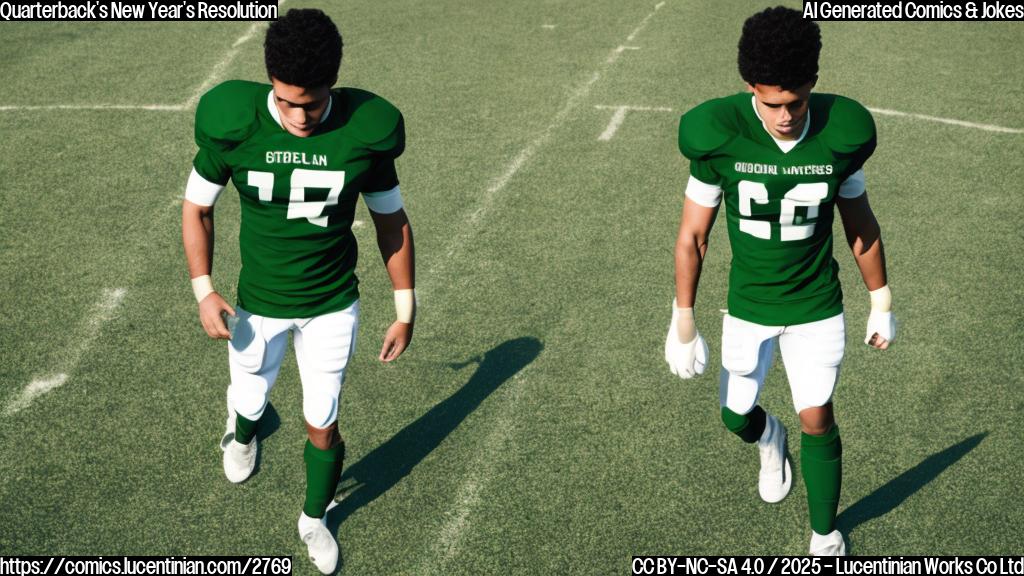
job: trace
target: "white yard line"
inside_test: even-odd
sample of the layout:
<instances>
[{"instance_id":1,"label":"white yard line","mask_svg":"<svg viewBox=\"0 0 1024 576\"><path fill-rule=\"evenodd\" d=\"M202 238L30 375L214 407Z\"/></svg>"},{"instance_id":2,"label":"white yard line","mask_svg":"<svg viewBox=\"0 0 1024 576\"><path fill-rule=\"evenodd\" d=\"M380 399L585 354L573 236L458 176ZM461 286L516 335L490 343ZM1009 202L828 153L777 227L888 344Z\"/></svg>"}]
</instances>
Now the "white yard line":
<instances>
[{"instance_id":1,"label":"white yard line","mask_svg":"<svg viewBox=\"0 0 1024 576\"><path fill-rule=\"evenodd\" d=\"M126 292L125 288L105 289L103 294L84 324L75 345L66 351L55 374L35 378L14 398L4 407L4 416L11 416L28 407L36 399L46 393L63 385L74 371L88 349L100 335L104 326L112 319L123 302Z\"/></svg>"},{"instance_id":2,"label":"white yard line","mask_svg":"<svg viewBox=\"0 0 1024 576\"><path fill-rule=\"evenodd\" d=\"M53 374L35 378L14 398L4 408L4 415L11 416L24 409L40 396L65 384L83 356L100 335L103 325L113 318L114 313L124 300L126 288L106 289L93 313L88 319L79 338L66 354ZM245 33L235 40L230 50L213 68L202 83L193 92L192 96L181 105L120 105L110 104L88 105L8 106L0 106L0 111L37 110L138 110L181 111L193 108L203 93L215 84L240 51L241 46L256 36L256 32L267 23L257 22L250 26ZM173 201L173 205L179 205L182 198L176 197ZM286 1L280 0L279 6ZM171 210L165 214L174 214Z\"/></svg>"},{"instance_id":3,"label":"white yard line","mask_svg":"<svg viewBox=\"0 0 1024 576\"><path fill-rule=\"evenodd\" d=\"M508 445L510 440L509 432L515 421L515 411L522 393L523 367L505 386L509 390L509 394L500 405L498 414L489 425L490 429L469 470L469 475L464 481L456 495L455 501L432 547L432 553L425 558L425 563L417 573L428 574L449 574L448 566L459 550L463 535L469 524L469 517L480 501L482 492L496 474L496 469L501 459L497 456L510 452Z\"/></svg>"},{"instance_id":4,"label":"white yard line","mask_svg":"<svg viewBox=\"0 0 1024 576\"><path fill-rule=\"evenodd\" d=\"M610 141L624 121L629 111L648 111L671 112L673 108L623 105L616 106L598 105L594 108L606 110L615 110L604 132L598 138L599 141Z\"/></svg>"},{"instance_id":5,"label":"white yard line","mask_svg":"<svg viewBox=\"0 0 1024 576\"><path fill-rule=\"evenodd\" d=\"M449 247L445 258L438 262L448 262L456 251L460 249L470 237L476 233L476 228L482 219L489 214L499 192L505 188L509 182L533 157L540 148L550 140L556 130L560 128L578 106L590 93L593 86L602 76L606 69L612 65L622 51L630 48L619 43L610 53L601 66L591 74L585 82L574 90L546 127L511 159L505 170L487 186L476 210L468 217L466 226L462 227L462 234L455 236ZM654 15L666 2L660 2L654 8L628 36L630 41L643 30ZM433 268L428 272L428 277L433 276L438 271Z\"/></svg>"},{"instance_id":6,"label":"white yard line","mask_svg":"<svg viewBox=\"0 0 1024 576\"><path fill-rule=\"evenodd\" d=\"M510 433L522 392L522 370L509 383L511 389L508 398L496 398L499 413L491 425L483 446L477 453L470 473L456 494L453 506L432 547L432 553L425 560L426 564L416 573L433 574L446 574L448 565L459 551L463 536L470 524L470 516L479 503L482 492L494 478L502 449L510 440ZM505 171L487 188L479 206L471 215L461 234L453 236L446 258L438 260L428 273L427 278L438 278L439 266L451 261L456 251L462 248L475 233L479 223L490 212L499 193L520 170L568 119L571 114L589 94L593 86L615 61L615 56L626 48L620 43L583 84L574 90L546 128L513 157ZM630 34L628 40L632 41L666 2L661 1Z\"/></svg>"},{"instance_id":7,"label":"white yard line","mask_svg":"<svg viewBox=\"0 0 1024 576\"><path fill-rule=\"evenodd\" d=\"M995 132L1017 134L1024 134L1024 129L1009 128L995 125L975 123L966 121L920 114L903 112L889 109L869 107L868 110L874 113L878 114L901 117L906 117L936 122L988 131Z\"/></svg>"},{"instance_id":8,"label":"white yard line","mask_svg":"<svg viewBox=\"0 0 1024 576\"><path fill-rule=\"evenodd\" d=\"M127 111L131 110L154 111L183 111L192 109L198 102L202 95L216 84L224 72L240 52L240 47L247 42L257 36L257 31L266 26L267 22L255 22L240 36L233 43L231 47L222 59L216 63L204 80L183 103L174 105L166 104L93 104L69 105L0 105L0 112L11 111L48 111L71 110L108 110ZM280 0L278 6L282 5L288 0Z\"/></svg>"},{"instance_id":9,"label":"white yard line","mask_svg":"<svg viewBox=\"0 0 1024 576\"><path fill-rule=\"evenodd\" d=\"M640 50L640 47L632 46L620 45L610 54L606 61L607 64L611 64L615 62L622 53L627 50Z\"/></svg>"},{"instance_id":10,"label":"white yard line","mask_svg":"<svg viewBox=\"0 0 1024 576\"><path fill-rule=\"evenodd\" d=\"M215 64L206 78L193 92L191 97L187 99L182 106L187 109L190 109L196 105L203 94L215 85L219 80L224 72L241 51L241 46L256 36L256 32L262 27L268 25L264 22L256 22L251 25L245 33L235 40L231 48L219 62ZM280 0L279 4L279 8L286 0Z\"/></svg>"}]
</instances>

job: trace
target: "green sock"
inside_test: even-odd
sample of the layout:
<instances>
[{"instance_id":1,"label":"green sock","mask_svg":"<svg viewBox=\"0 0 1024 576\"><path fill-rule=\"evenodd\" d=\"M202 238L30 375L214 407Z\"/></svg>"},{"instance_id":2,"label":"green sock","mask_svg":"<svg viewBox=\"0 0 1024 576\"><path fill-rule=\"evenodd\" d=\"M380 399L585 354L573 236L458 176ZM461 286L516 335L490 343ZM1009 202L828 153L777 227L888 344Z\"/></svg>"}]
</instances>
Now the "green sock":
<instances>
[{"instance_id":1,"label":"green sock","mask_svg":"<svg viewBox=\"0 0 1024 576\"><path fill-rule=\"evenodd\" d=\"M303 510L306 515L313 518L320 518L324 516L328 505L335 495L341 472L345 449L344 443L340 442L327 450L320 449L315 446L307 439L304 454L307 481L306 496Z\"/></svg>"},{"instance_id":2,"label":"green sock","mask_svg":"<svg viewBox=\"0 0 1024 576\"><path fill-rule=\"evenodd\" d=\"M766 421L766 414L762 408L758 405L745 415L738 414L723 406L721 409L721 416L723 421L728 429L740 437L745 443L752 443L757 441L761 436L764 430Z\"/></svg>"},{"instance_id":3,"label":"green sock","mask_svg":"<svg viewBox=\"0 0 1024 576\"><path fill-rule=\"evenodd\" d=\"M818 436L801 433L801 471L806 486L811 527L817 534L826 535L834 530L841 488L842 466L842 447L838 427L834 425L826 434Z\"/></svg>"},{"instance_id":4,"label":"green sock","mask_svg":"<svg viewBox=\"0 0 1024 576\"><path fill-rule=\"evenodd\" d=\"M256 434L258 425L258 421L250 420L236 413L236 417L235 440L242 444L249 444Z\"/></svg>"}]
</instances>

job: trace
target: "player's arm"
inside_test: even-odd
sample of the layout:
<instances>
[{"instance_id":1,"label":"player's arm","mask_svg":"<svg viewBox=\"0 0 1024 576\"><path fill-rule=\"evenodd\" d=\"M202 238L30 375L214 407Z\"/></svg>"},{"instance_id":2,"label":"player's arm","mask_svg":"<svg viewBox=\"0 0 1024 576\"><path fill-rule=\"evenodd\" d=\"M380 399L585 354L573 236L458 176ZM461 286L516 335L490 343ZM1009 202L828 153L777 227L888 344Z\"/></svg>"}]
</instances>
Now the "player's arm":
<instances>
[{"instance_id":1,"label":"player's arm","mask_svg":"<svg viewBox=\"0 0 1024 576\"><path fill-rule=\"evenodd\" d=\"M675 275L676 291L669 331L666 337L665 358L672 372L682 378L690 378L703 372L708 356L707 346L696 327L693 309L704 258L707 251L710 234L717 212L722 192L719 187L707 184L691 177L688 187L675 248Z\"/></svg>"},{"instance_id":2,"label":"player's arm","mask_svg":"<svg viewBox=\"0 0 1024 576\"><path fill-rule=\"evenodd\" d=\"M865 342L875 348L885 350L895 338L895 321L893 317L891 292L888 286L884 251L879 224L870 206L867 195L863 190L863 173L854 174L843 186L850 188L850 180L860 179L859 192L846 193L841 189L837 202L846 238L871 297L871 306Z\"/></svg>"},{"instance_id":3,"label":"player's arm","mask_svg":"<svg viewBox=\"0 0 1024 576\"><path fill-rule=\"evenodd\" d=\"M415 266L413 234L410 222L401 204L401 196L397 186L391 191L364 195L376 229L377 243L394 291L396 318L386 333L379 357L382 362L391 362L400 356L409 345L412 338L415 319Z\"/></svg>"},{"instance_id":4,"label":"player's arm","mask_svg":"<svg viewBox=\"0 0 1024 576\"><path fill-rule=\"evenodd\" d=\"M198 303L200 321L207 334L212 338L227 339L231 337L222 315L222 311L234 316L235 310L213 289L211 277L214 242L214 203L223 187L218 187L204 180L194 172L190 179L182 209L182 240L194 294Z\"/></svg>"},{"instance_id":5,"label":"player's arm","mask_svg":"<svg viewBox=\"0 0 1024 576\"><path fill-rule=\"evenodd\" d=\"M710 234L719 206L707 206L699 204L689 197L684 200L684 207L675 248L676 305L681 308L692 308L695 302L697 289Z\"/></svg>"}]
</instances>

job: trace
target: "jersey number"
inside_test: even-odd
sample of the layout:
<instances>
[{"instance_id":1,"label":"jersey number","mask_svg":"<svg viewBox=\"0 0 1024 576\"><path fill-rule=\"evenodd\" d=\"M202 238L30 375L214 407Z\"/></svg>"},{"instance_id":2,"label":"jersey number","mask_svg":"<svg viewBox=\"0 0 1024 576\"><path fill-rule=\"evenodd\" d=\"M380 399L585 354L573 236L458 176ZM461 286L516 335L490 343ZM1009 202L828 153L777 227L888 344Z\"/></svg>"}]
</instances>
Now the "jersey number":
<instances>
[{"instance_id":1,"label":"jersey number","mask_svg":"<svg viewBox=\"0 0 1024 576\"><path fill-rule=\"evenodd\" d=\"M290 179L290 194L287 214L287 218L305 218L312 224L323 227L327 227L329 217L322 214L326 207L337 205L345 180L345 171L330 171L295 168ZM249 171L247 184L258 189L259 201L270 202L273 196L274 174L269 172ZM322 201L307 201L304 196L307 188L329 189L327 197Z\"/></svg>"},{"instance_id":2,"label":"jersey number","mask_svg":"<svg viewBox=\"0 0 1024 576\"><path fill-rule=\"evenodd\" d=\"M797 185L788 191L782 200L779 219L781 240L786 241L808 239L814 232L816 223L796 224L796 207L807 207L806 220L815 220L818 216L818 205L828 196L828 183L805 183ZM739 182L739 211L742 216L752 216L751 202L764 205L769 203L769 195L766 186L762 183L752 182L743 180ZM771 239L771 225L770 221L739 218L739 230L765 240Z\"/></svg>"}]
</instances>

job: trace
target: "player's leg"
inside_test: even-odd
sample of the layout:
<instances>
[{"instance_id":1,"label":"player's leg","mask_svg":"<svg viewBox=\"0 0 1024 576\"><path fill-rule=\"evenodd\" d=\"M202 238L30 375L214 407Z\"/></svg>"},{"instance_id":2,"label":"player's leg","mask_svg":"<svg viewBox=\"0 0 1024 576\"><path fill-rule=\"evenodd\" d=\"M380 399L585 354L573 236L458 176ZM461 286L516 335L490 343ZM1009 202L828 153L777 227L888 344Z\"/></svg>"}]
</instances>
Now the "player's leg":
<instances>
[{"instance_id":1,"label":"player's leg","mask_svg":"<svg viewBox=\"0 0 1024 576\"><path fill-rule=\"evenodd\" d=\"M722 368L720 380L720 400L722 420L728 429L747 443L757 443L761 461L758 486L760 495L766 502L778 502L788 494L791 486L791 466L786 449L786 431L777 418L768 414L756 403L773 358L775 336L781 328L763 326L745 321L726 315L723 321L722 352Z\"/></svg>"},{"instance_id":2,"label":"player's leg","mask_svg":"<svg viewBox=\"0 0 1024 576\"><path fill-rule=\"evenodd\" d=\"M845 330L843 314L820 321L789 327L780 337L780 346L791 387L794 405L800 416L802 428L801 441L801 470L807 490L809 517L812 530L811 553L818 555L845 555L845 542L835 525L841 488L842 466L842 446L838 428L835 424L831 399L838 380L839 368L845 349Z\"/></svg>"},{"instance_id":3,"label":"player's leg","mask_svg":"<svg viewBox=\"0 0 1024 576\"><path fill-rule=\"evenodd\" d=\"M257 448L256 434L258 423L265 409L269 393L278 375L285 350L290 322L253 315L242 309L235 307L239 320L235 328L234 335L228 344L231 381L228 391L229 412L234 415L233 438L222 441L224 470L227 477L233 482L240 482L249 477L255 465Z\"/></svg>"},{"instance_id":4,"label":"player's leg","mask_svg":"<svg viewBox=\"0 0 1024 576\"><path fill-rule=\"evenodd\" d=\"M307 486L303 510L299 523L299 535L307 545L310 557L322 573L333 573L338 557L337 543L326 527L325 514L333 500L343 465L345 446L338 431L337 412L346 367L354 350L358 323L358 302L346 310L320 316L300 324L295 333L295 347L303 388L303 410L309 437L304 452L306 466Z\"/></svg>"}]
</instances>

